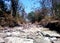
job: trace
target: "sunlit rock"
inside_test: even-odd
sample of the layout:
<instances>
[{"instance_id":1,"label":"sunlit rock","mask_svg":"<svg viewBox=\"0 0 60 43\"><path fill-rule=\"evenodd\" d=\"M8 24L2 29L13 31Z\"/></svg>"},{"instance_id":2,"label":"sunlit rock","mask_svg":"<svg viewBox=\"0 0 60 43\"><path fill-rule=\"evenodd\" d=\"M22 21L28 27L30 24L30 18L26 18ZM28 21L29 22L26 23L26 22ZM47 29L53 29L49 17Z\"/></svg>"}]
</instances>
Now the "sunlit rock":
<instances>
[{"instance_id":1,"label":"sunlit rock","mask_svg":"<svg viewBox=\"0 0 60 43\"><path fill-rule=\"evenodd\" d=\"M6 43L33 43L33 40L31 39L27 39L15 37L7 37L6 39L5 37Z\"/></svg>"},{"instance_id":2,"label":"sunlit rock","mask_svg":"<svg viewBox=\"0 0 60 43\"><path fill-rule=\"evenodd\" d=\"M0 37L0 43L3 43L4 41L4 39Z\"/></svg>"},{"instance_id":3,"label":"sunlit rock","mask_svg":"<svg viewBox=\"0 0 60 43\"><path fill-rule=\"evenodd\" d=\"M20 32L18 31L13 32L11 33L13 37L14 36L20 36Z\"/></svg>"},{"instance_id":4,"label":"sunlit rock","mask_svg":"<svg viewBox=\"0 0 60 43\"><path fill-rule=\"evenodd\" d=\"M2 38L7 36L6 35L5 33L0 33L0 37Z\"/></svg>"}]
</instances>

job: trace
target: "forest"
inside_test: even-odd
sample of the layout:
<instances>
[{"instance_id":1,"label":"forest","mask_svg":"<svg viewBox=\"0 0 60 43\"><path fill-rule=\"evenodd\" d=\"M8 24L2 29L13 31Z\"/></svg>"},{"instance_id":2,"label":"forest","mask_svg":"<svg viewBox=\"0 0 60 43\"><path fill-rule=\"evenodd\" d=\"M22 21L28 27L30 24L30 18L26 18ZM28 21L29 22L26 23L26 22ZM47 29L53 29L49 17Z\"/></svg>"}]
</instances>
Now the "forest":
<instances>
[{"instance_id":1,"label":"forest","mask_svg":"<svg viewBox=\"0 0 60 43\"><path fill-rule=\"evenodd\" d=\"M34 2L32 6L34 7L31 7L32 11L31 11L27 13L27 11L25 11L25 5L20 1L19 3L19 0L0 0L0 25L3 26L19 26L21 24L29 22L34 23L42 24L47 23L49 23L51 21L60 21L60 1L58 0L37 0L35 1L33 0ZM38 2L40 6L36 8L35 7L36 2L37 4ZM29 11L29 9L27 10ZM32 3L32 0L31 1ZM7 5L7 3L8 3L8 4ZM29 5L28 4L28 6L29 6ZM43 23L41 23L41 22L42 22Z\"/></svg>"}]
</instances>

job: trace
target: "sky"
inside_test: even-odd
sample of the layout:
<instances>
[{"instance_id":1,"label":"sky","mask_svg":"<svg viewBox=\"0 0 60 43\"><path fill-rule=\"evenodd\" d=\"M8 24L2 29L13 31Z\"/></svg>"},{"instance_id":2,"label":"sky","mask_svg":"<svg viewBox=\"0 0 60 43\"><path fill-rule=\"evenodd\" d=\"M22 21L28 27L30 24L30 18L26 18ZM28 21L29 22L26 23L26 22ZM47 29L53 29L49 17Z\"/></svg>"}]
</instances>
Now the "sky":
<instances>
[{"instance_id":1,"label":"sky","mask_svg":"<svg viewBox=\"0 0 60 43\"><path fill-rule=\"evenodd\" d=\"M21 0L18 2L22 2L24 6L26 13L28 13L32 11L34 11L32 10L38 7L40 7L40 4L38 3L34 3L37 1L35 0L31 1L33 0Z\"/></svg>"},{"instance_id":2,"label":"sky","mask_svg":"<svg viewBox=\"0 0 60 43\"><path fill-rule=\"evenodd\" d=\"M18 2L23 4L23 6L25 8L25 12L28 13L34 10L34 9L36 9L36 8L41 8L41 6L40 3L37 2L37 0L19 0ZM5 1L5 4L7 6L7 9L9 9L10 10L10 7L11 7L11 1L10 0L4 0ZM50 5L47 3L47 5ZM49 7L51 6L51 5ZM48 7L48 6L47 7Z\"/></svg>"},{"instance_id":3,"label":"sky","mask_svg":"<svg viewBox=\"0 0 60 43\"><path fill-rule=\"evenodd\" d=\"M37 8L41 8L41 4L37 1L39 0L20 0L20 2L22 2L25 8L25 11L28 13L32 11ZM46 7L51 8L52 7L51 2L47 2L49 1L47 0L44 2L46 3ZM42 0L40 0L40 1L41 1Z\"/></svg>"},{"instance_id":4,"label":"sky","mask_svg":"<svg viewBox=\"0 0 60 43\"><path fill-rule=\"evenodd\" d=\"M35 3L36 1L36 0L19 0L19 3L22 3L25 9L25 12L28 13L32 11L34 11L32 10L36 8L41 6L40 5L39 3ZM5 5L6 5L8 10L10 10L11 4L10 6L11 2L10 0L3 0L5 1Z\"/></svg>"},{"instance_id":5,"label":"sky","mask_svg":"<svg viewBox=\"0 0 60 43\"><path fill-rule=\"evenodd\" d=\"M7 11L11 10L11 1L8 0L7 2L7 0L3 3L5 3L5 8L9 10L5 10Z\"/></svg>"}]
</instances>

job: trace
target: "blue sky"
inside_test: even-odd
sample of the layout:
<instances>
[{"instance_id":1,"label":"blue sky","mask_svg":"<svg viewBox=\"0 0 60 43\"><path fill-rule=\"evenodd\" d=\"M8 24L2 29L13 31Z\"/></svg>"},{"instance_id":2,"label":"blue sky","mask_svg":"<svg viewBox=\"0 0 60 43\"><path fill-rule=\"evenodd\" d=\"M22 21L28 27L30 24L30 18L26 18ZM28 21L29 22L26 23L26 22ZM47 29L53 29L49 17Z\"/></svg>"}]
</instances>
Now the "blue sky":
<instances>
[{"instance_id":1,"label":"blue sky","mask_svg":"<svg viewBox=\"0 0 60 43\"><path fill-rule=\"evenodd\" d=\"M39 3L35 3L37 0L19 0L19 3L21 2L21 3L23 3L23 6L24 6L25 10L26 13L29 13L29 12L33 11L33 8L35 9L35 8L40 7L40 4ZM8 1L8 0L4 0L5 1L5 4L7 6L7 9L9 9L10 10L9 8L11 5L10 4L11 4L10 0ZM8 7L9 6L9 7Z\"/></svg>"},{"instance_id":2,"label":"blue sky","mask_svg":"<svg viewBox=\"0 0 60 43\"><path fill-rule=\"evenodd\" d=\"M34 9L41 6L40 5L39 3L34 3L37 1L35 0L20 0L23 4L25 8L25 11L28 13L32 11L33 11L33 7Z\"/></svg>"},{"instance_id":3,"label":"blue sky","mask_svg":"<svg viewBox=\"0 0 60 43\"><path fill-rule=\"evenodd\" d=\"M27 13L31 12L32 11L38 7L38 8L41 8L41 6L40 3L37 2L37 0L19 0L19 4L20 2L23 3L23 5L25 9L25 11ZM6 4L7 7L8 7L8 9L11 9L9 7L11 7L10 3L11 4L11 1L8 1L8 0L4 0ZM47 3L48 6L47 7L51 7L51 3L50 3L50 6L48 2ZM8 7L8 6L10 6Z\"/></svg>"},{"instance_id":4,"label":"blue sky","mask_svg":"<svg viewBox=\"0 0 60 43\"><path fill-rule=\"evenodd\" d=\"M39 3L38 0L20 0L20 2L22 2L25 8L25 10L28 13L34 10L33 9L36 9L38 7L38 8L41 8L41 4ZM45 1L46 4L46 7L51 8L52 6L51 4L52 4L51 2L48 2L48 0ZM40 0L40 1L42 1ZM49 0L49 1L51 1Z\"/></svg>"},{"instance_id":5,"label":"blue sky","mask_svg":"<svg viewBox=\"0 0 60 43\"><path fill-rule=\"evenodd\" d=\"M5 8L9 9L5 11L11 10L11 1L7 0L3 3L5 3Z\"/></svg>"}]
</instances>

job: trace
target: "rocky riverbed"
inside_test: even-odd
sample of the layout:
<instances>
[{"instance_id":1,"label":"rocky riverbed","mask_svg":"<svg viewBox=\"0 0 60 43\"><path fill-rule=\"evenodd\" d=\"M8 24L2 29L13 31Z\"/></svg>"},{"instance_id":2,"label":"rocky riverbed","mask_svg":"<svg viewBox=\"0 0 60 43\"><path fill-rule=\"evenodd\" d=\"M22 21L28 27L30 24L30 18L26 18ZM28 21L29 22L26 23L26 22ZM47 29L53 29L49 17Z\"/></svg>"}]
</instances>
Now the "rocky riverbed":
<instances>
[{"instance_id":1,"label":"rocky riverbed","mask_svg":"<svg viewBox=\"0 0 60 43\"><path fill-rule=\"evenodd\" d=\"M19 27L15 27L13 28L5 27L0 29L0 43L60 43L60 34L59 34L55 31L50 31L49 28L45 28L41 26L33 24L26 24Z\"/></svg>"}]
</instances>

